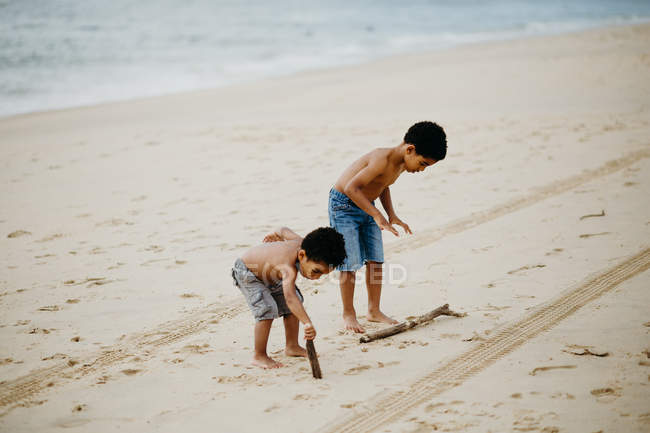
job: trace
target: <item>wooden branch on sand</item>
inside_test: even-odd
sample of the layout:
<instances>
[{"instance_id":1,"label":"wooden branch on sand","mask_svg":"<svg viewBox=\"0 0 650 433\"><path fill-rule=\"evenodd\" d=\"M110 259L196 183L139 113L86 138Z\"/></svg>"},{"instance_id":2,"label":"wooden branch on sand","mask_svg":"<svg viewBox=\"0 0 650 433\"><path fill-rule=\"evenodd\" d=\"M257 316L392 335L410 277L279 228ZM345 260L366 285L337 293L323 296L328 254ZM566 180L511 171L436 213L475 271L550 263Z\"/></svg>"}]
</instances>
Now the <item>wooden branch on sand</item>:
<instances>
[{"instance_id":1,"label":"wooden branch on sand","mask_svg":"<svg viewBox=\"0 0 650 433\"><path fill-rule=\"evenodd\" d=\"M375 340L385 338L400 333L424 323L428 322L442 315L459 317L463 317L467 315L466 313L458 313L448 309L449 305L446 304L428 313L415 318L381 330L363 335L360 339L360 343L367 343Z\"/></svg>"},{"instance_id":2,"label":"wooden branch on sand","mask_svg":"<svg viewBox=\"0 0 650 433\"><path fill-rule=\"evenodd\" d=\"M307 352L311 367L313 377L317 379L322 379L322 374L319 363L313 340L306 340L306 346Z\"/></svg>"}]
</instances>

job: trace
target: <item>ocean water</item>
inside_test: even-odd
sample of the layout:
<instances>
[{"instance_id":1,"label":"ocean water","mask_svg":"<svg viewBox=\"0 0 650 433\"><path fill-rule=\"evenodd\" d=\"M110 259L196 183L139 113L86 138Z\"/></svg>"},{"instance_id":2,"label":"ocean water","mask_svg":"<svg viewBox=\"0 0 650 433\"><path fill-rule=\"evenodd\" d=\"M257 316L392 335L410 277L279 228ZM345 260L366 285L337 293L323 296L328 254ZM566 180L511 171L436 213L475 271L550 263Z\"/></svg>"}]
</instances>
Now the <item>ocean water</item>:
<instances>
[{"instance_id":1,"label":"ocean water","mask_svg":"<svg viewBox=\"0 0 650 433\"><path fill-rule=\"evenodd\" d=\"M459 44L565 32L606 25L646 22L650 20L650 0L632 0L517 1L511 0L417 0L400 2L392 0L294 0L0 0L0 116L84 105L214 87L317 68L358 63L393 54L439 49Z\"/></svg>"}]
</instances>

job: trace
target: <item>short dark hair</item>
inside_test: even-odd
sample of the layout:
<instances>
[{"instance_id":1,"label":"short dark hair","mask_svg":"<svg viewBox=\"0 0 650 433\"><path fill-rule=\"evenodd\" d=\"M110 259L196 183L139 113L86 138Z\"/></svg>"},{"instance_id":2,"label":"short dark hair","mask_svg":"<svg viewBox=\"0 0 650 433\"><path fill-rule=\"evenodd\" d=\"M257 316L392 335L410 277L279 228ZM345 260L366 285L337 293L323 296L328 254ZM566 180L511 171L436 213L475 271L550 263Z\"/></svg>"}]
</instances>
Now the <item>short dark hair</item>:
<instances>
[{"instance_id":1,"label":"short dark hair","mask_svg":"<svg viewBox=\"0 0 650 433\"><path fill-rule=\"evenodd\" d=\"M442 127L433 122L427 121L423 121L415 124L409 128L404 138L405 143L414 145L416 153L424 157L433 159L437 161L444 159L446 155L447 145L446 135Z\"/></svg>"},{"instance_id":2,"label":"short dark hair","mask_svg":"<svg viewBox=\"0 0 650 433\"><path fill-rule=\"evenodd\" d=\"M333 267L337 267L342 264L346 257L344 238L341 234L331 227L320 227L308 234L303 240L300 247L305 251L307 258L313 261L323 262Z\"/></svg>"}]
</instances>

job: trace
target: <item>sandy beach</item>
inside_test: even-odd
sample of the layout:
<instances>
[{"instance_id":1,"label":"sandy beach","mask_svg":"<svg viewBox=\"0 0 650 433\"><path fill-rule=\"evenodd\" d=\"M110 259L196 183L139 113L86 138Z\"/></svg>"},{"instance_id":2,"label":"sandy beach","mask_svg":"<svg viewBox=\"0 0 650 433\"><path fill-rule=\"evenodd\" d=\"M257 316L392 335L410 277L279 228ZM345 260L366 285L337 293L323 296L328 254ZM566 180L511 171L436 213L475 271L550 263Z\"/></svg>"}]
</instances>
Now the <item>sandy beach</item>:
<instances>
[{"instance_id":1,"label":"sandy beach","mask_svg":"<svg viewBox=\"0 0 650 433\"><path fill-rule=\"evenodd\" d=\"M361 65L314 71L211 90L10 117L0 119L1 160L0 181L0 432L80 432L256 432L261 431L322 432L646 432L650 431L650 103L650 24L589 30L578 33L467 45L440 51L392 57ZM265 371L250 366L253 319L229 273L235 258L273 229L284 224L302 235L327 223L327 192L344 168L368 149L398 145L408 127L419 120L437 121L448 132L448 158L422 173L402 176L391 188L397 214L414 230L413 236L384 234L387 276L382 297L384 311L401 321L446 304L467 317L445 317L390 338L360 345L359 336L343 331L337 273L317 281L297 281L319 335L315 340L324 379L312 379L308 360L284 357L282 323L274 323L269 344L271 354L286 365L283 369ZM371 331L384 327L365 320L366 291L359 283L355 295L360 322Z\"/></svg>"}]
</instances>

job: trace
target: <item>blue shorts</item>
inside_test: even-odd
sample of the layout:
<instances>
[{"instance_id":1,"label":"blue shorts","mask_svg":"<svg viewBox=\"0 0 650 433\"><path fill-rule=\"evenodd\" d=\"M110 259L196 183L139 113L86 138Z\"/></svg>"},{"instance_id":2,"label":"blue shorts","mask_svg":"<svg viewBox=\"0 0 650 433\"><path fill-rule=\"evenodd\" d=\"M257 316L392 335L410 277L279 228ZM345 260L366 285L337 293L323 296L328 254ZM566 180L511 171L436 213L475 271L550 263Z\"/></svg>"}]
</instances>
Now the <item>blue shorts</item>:
<instances>
[{"instance_id":1,"label":"blue shorts","mask_svg":"<svg viewBox=\"0 0 650 433\"><path fill-rule=\"evenodd\" d=\"M333 228L343 235L345 242L345 248L347 256L343 264L336 269L340 271L355 271L361 268L368 261L384 263L382 234L380 229L371 216L361 209L346 195L333 188L330 191L328 209L330 224Z\"/></svg>"}]
</instances>

